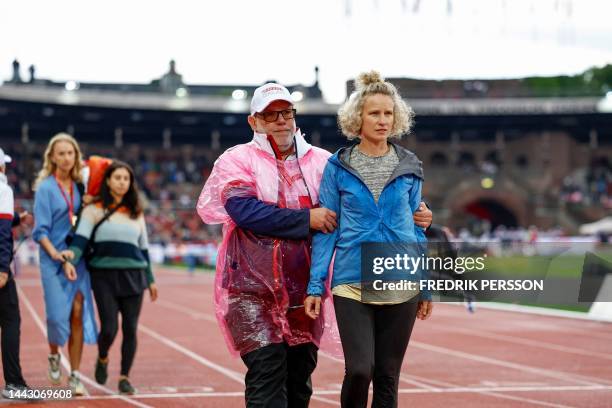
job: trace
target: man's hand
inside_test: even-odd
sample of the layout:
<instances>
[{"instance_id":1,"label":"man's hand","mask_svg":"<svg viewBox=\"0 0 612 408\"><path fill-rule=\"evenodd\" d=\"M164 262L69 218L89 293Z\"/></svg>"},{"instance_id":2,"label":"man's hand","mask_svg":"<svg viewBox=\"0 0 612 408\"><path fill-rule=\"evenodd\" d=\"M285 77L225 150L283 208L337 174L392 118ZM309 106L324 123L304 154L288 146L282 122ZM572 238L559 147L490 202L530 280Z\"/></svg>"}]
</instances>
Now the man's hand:
<instances>
[{"instance_id":1,"label":"man's hand","mask_svg":"<svg viewBox=\"0 0 612 408\"><path fill-rule=\"evenodd\" d=\"M310 318L315 319L319 317L321 301L321 296L307 296L304 302L305 312Z\"/></svg>"},{"instance_id":2,"label":"man's hand","mask_svg":"<svg viewBox=\"0 0 612 408\"><path fill-rule=\"evenodd\" d=\"M417 318L424 320L428 319L431 316L433 308L433 302L431 301L419 301L417 313Z\"/></svg>"},{"instance_id":3,"label":"man's hand","mask_svg":"<svg viewBox=\"0 0 612 408\"><path fill-rule=\"evenodd\" d=\"M151 302L155 302L157 300L158 296L158 291L157 287L155 283L151 283L149 286L149 293Z\"/></svg>"},{"instance_id":4,"label":"man's hand","mask_svg":"<svg viewBox=\"0 0 612 408\"><path fill-rule=\"evenodd\" d=\"M24 225L32 225L33 218L32 215L27 212L29 211L24 211L20 213L19 214L20 223Z\"/></svg>"},{"instance_id":5,"label":"man's hand","mask_svg":"<svg viewBox=\"0 0 612 408\"><path fill-rule=\"evenodd\" d=\"M77 279L77 275L75 267L69 262L65 262L63 265L64 273L67 279L71 281L75 281Z\"/></svg>"},{"instance_id":6,"label":"man's hand","mask_svg":"<svg viewBox=\"0 0 612 408\"><path fill-rule=\"evenodd\" d=\"M418 226L424 228L428 228L432 223L433 215L431 210L426 206L424 202L421 202L417 211L413 214L414 223Z\"/></svg>"},{"instance_id":7,"label":"man's hand","mask_svg":"<svg viewBox=\"0 0 612 408\"><path fill-rule=\"evenodd\" d=\"M316 230L326 233L330 233L334 231L337 226L336 217L336 213L326 208L318 208L310 209L310 228Z\"/></svg>"},{"instance_id":8,"label":"man's hand","mask_svg":"<svg viewBox=\"0 0 612 408\"><path fill-rule=\"evenodd\" d=\"M8 281L9 275L7 272L0 272L0 289L4 287Z\"/></svg>"}]
</instances>

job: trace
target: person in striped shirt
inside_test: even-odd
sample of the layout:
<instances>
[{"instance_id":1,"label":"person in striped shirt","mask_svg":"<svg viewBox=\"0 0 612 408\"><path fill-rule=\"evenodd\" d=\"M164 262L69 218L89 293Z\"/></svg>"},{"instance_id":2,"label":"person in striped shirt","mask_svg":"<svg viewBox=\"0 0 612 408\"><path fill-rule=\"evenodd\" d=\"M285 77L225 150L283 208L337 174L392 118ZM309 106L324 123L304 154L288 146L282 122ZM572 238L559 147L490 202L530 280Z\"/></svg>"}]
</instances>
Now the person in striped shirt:
<instances>
[{"instance_id":1,"label":"person in striped shirt","mask_svg":"<svg viewBox=\"0 0 612 408\"><path fill-rule=\"evenodd\" d=\"M132 169L128 164L115 160L106 170L99 194L93 203L84 208L74 238L70 247L71 259L64 263L64 272L69 281L77 278L75 266L84 255L91 275L91 282L98 310L101 327L98 339L99 354L95 365L95 379L100 384L105 384L108 377L108 353L118 330L118 314L122 315L122 353L120 377L118 386L120 394L134 394L135 390L129 380L129 372L134 360L137 343L137 326L142 304L144 291L148 289L152 301L156 300L157 292L148 252L148 239L145 219Z\"/></svg>"}]
</instances>

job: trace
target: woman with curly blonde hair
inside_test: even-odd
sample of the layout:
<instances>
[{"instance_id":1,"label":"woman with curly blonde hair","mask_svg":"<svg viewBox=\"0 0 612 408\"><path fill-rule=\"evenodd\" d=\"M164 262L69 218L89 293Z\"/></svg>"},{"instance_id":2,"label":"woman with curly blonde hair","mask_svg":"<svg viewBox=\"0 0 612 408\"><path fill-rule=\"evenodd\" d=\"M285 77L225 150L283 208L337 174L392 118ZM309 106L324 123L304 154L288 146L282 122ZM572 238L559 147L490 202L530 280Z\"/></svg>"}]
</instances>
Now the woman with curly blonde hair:
<instances>
[{"instance_id":1,"label":"woman with curly blonde hair","mask_svg":"<svg viewBox=\"0 0 612 408\"><path fill-rule=\"evenodd\" d=\"M397 138L409 131L413 121L413 112L405 103L394 86L373 71L359 75L356 81L356 90L339 110L338 119L341 130L350 140L359 139L357 144L341 149L330 158L325 168L320 188L320 204L338 214L338 227L331 234L317 233L313 239L311 274L305 302L306 313L313 319L318 317L321 296L324 292L329 267L334 254L332 290L337 321L345 359L345 374L341 395L341 407L367 407L369 384L373 382L373 407L398 407L398 382L403 359L416 318L426 319L431 315L432 306L429 294L413 290L381 290L362 274L362 243L406 243L419 250L425 241L424 229L416 224L413 218L420 206L423 175L422 164L415 154L388 139Z\"/></svg>"},{"instance_id":2,"label":"woman with curly blonde hair","mask_svg":"<svg viewBox=\"0 0 612 408\"><path fill-rule=\"evenodd\" d=\"M73 282L68 280L62 272L61 265L67 261L71 253L67 249L67 238L76 221L76 217L82 204L81 153L77 141L70 135L60 132L50 140L44 155L44 164L35 183L34 217L35 223L33 239L40 244L40 267L42 284L44 293L48 340L50 352L48 359L48 377L52 384L57 385L61 384L61 376L59 347L67 342L71 366L71 373L68 383L75 395L82 395L86 392L79 375L79 371L84 342L95 345L97 338L97 332L89 274L83 262L78 265L80 278Z\"/></svg>"}]
</instances>

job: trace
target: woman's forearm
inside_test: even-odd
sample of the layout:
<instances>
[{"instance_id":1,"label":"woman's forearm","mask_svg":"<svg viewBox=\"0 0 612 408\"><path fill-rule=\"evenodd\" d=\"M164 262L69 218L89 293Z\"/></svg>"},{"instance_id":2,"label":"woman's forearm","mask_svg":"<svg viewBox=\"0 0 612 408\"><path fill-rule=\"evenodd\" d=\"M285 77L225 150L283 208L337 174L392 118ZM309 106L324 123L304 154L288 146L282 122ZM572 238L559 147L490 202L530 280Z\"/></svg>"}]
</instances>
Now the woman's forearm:
<instances>
[{"instance_id":1,"label":"woman's forearm","mask_svg":"<svg viewBox=\"0 0 612 408\"><path fill-rule=\"evenodd\" d=\"M43 237L39 242L39 243L45 251L51 258L55 259L59 255L59 251L57 250L49 239L48 237Z\"/></svg>"}]
</instances>

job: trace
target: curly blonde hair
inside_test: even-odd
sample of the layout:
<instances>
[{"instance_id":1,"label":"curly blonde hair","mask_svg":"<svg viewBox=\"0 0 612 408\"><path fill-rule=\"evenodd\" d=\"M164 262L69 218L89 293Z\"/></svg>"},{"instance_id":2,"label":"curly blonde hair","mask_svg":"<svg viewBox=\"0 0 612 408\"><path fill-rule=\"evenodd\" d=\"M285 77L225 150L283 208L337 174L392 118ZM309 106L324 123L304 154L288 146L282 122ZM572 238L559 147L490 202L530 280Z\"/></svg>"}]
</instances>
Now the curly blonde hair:
<instances>
[{"instance_id":1,"label":"curly blonde hair","mask_svg":"<svg viewBox=\"0 0 612 408\"><path fill-rule=\"evenodd\" d=\"M70 135L66 133L59 133L52 137L47 146L44 155L43 167L39 172L33 186L33 190L36 191L40 183L49 176L55 173L57 166L51 159L55 146L59 142L67 142L71 144L75 151L75 163L71 171L71 179L77 182L82 182L81 170L83 165L82 162L82 154L77 141Z\"/></svg>"},{"instance_id":2,"label":"curly blonde hair","mask_svg":"<svg viewBox=\"0 0 612 408\"><path fill-rule=\"evenodd\" d=\"M350 140L354 139L360 136L362 121L362 116L363 106L367 97L376 94L388 95L392 98L394 105L394 121L389 138L398 138L409 132L414 122L414 111L405 103L394 85L389 82L385 81L377 71L371 71L360 74L355 81L356 90L352 93L348 99L340 108L338 112L338 123L343 133Z\"/></svg>"}]
</instances>

